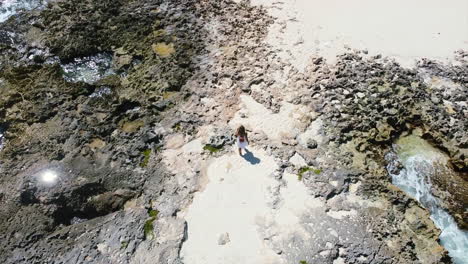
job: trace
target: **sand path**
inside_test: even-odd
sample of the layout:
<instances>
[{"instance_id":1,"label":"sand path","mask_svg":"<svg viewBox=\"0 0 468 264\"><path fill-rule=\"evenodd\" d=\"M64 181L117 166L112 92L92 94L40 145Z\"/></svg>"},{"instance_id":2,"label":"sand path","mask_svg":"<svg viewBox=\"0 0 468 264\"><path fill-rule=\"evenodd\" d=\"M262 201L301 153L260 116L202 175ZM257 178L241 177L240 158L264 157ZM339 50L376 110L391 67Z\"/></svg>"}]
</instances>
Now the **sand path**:
<instances>
[{"instance_id":1,"label":"sand path","mask_svg":"<svg viewBox=\"0 0 468 264\"><path fill-rule=\"evenodd\" d=\"M287 263L278 252L286 249L274 249L273 243L287 239L292 234L307 238L309 234L304 230L300 221L302 216L313 208L324 208L323 202L317 198L312 198L305 186L298 180L296 175L285 174L282 181L274 178L275 172L278 167L273 158L267 155L266 151L251 148L251 152L241 157L233 151L213 160L207 170L208 183L203 191L196 194L192 204L186 213L185 218L188 224L188 240L183 244L181 255L186 264L242 263L246 264L271 263Z\"/></svg>"},{"instance_id":2,"label":"sand path","mask_svg":"<svg viewBox=\"0 0 468 264\"><path fill-rule=\"evenodd\" d=\"M280 263L274 253L263 242L257 231L256 222L269 213L268 200L271 195L271 189L275 184L275 180L270 176L277 167L273 159L269 157L262 151L253 150L256 154L249 154L245 159L234 153L215 159L208 168L207 175L209 182L203 192L197 194L185 218L188 223L188 241L184 244L181 254L186 264L235 263ZM227 233L230 241L223 245L219 245L218 241L221 235Z\"/></svg>"}]
</instances>

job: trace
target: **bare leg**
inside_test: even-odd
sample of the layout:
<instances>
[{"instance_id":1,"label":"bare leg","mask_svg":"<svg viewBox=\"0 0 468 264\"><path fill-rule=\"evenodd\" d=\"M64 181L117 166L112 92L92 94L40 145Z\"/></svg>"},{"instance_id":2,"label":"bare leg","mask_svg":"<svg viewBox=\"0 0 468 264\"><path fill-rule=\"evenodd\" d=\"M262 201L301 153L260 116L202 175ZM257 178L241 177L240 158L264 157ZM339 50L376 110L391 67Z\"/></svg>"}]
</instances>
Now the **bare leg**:
<instances>
[{"instance_id":1,"label":"bare leg","mask_svg":"<svg viewBox=\"0 0 468 264\"><path fill-rule=\"evenodd\" d=\"M242 150L243 149L239 148L239 155L243 156L242 155Z\"/></svg>"}]
</instances>

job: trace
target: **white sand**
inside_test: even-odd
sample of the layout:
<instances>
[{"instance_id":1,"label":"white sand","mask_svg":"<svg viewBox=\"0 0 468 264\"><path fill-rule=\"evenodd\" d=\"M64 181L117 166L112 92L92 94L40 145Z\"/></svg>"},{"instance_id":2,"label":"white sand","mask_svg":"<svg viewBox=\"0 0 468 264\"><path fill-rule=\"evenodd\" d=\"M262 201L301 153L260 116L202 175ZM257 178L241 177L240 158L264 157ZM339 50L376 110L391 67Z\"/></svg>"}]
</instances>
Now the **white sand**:
<instances>
[{"instance_id":1,"label":"white sand","mask_svg":"<svg viewBox=\"0 0 468 264\"><path fill-rule=\"evenodd\" d=\"M297 179L297 175L289 174L284 174L285 186L280 187L281 183L271 176L277 168L277 163L263 151L252 149L255 157L259 159L257 164L253 164L236 154L232 153L213 160L207 171L207 175L209 182L204 190L196 195L191 205L185 215L188 225L188 239L183 245L181 253L185 264L252 264L287 263L280 256L276 254L264 236L272 237L272 243L279 243L290 239L293 235L302 237L305 241L309 239L311 234L307 232L300 220L303 215L309 213L311 208L321 208L325 211L324 202L320 199L312 197L302 182ZM219 238L228 235L230 241L223 245L218 244Z\"/></svg>"},{"instance_id":2,"label":"white sand","mask_svg":"<svg viewBox=\"0 0 468 264\"><path fill-rule=\"evenodd\" d=\"M269 156L262 150L249 146L251 153L244 157L238 156L235 146L231 152L211 161L206 171L206 186L200 186L200 192L195 195L192 205L181 216L188 222L188 240L182 245L181 256L186 264L250 264L287 263L276 252L289 249L277 248L293 237L300 237L305 242L311 237L301 220L303 214L309 214L311 208L321 208L325 213L325 205L323 201L310 195L308 190L296 175L286 173L281 181L274 178L278 166L273 157ZM306 129L304 119L310 118L306 108L284 102L279 113L274 113L255 101L252 97L244 95L241 98L241 110L236 113L230 125L234 127L240 124L244 124L255 132L263 131L272 142L286 137L293 138ZM179 137L168 139L166 159L181 156L171 152L170 146L176 146L181 149L200 149L200 144L195 140L180 148L183 140ZM305 164L304 159L297 154L293 160L300 166Z\"/></svg>"},{"instance_id":3,"label":"white sand","mask_svg":"<svg viewBox=\"0 0 468 264\"><path fill-rule=\"evenodd\" d=\"M348 0L344 1L336 0L252 0L253 4L267 7L271 15L278 18L276 24L271 28L268 40L275 48L283 50L283 57L294 64L298 69L303 69L311 55L320 55L332 62L337 54L341 54L346 50L345 46L355 49L368 50L370 55L380 54L394 58L404 66L410 66L414 64L414 60L423 57L439 60L445 62L451 61L454 52L461 49L468 50L468 1L462 0L441 1L437 0Z\"/></svg>"},{"instance_id":4,"label":"white sand","mask_svg":"<svg viewBox=\"0 0 468 264\"><path fill-rule=\"evenodd\" d=\"M286 185L280 189L280 195L281 199L278 208L272 212L272 214L266 220L266 225L273 226L272 230L276 231L275 237L273 238L274 242L285 241L289 239L293 234L301 236L304 241L308 240L312 234L307 232L304 227L304 223L302 223L301 218L304 214L310 214L312 208L321 208L325 212L325 204L321 199L313 197L302 181L299 181L297 175L285 173L283 177Z\"/></svg>"},{"instance_id":5,"label":"white sand","mask_svg":"<svg viewBox=\"0 0 468 264\"><path fill-rule=\"evenodd\" d=\"M198 264L241 263L245 264L270 263L282 263L273 251L266 246L257 231L256 221L269 213L268 199L271 195L270 188L275 185L275 180L270 175L277 167L273 159L269 157L262 151L255 150L255 156L260 159L260 163L253 165L234 153L214 160L207 170L207 175L209 182L204 191L197 194L185 217L188 223L188 239L183 245L181 253L185 264ZM230 242L225 245L218 245L219 235L229 233Z\"/></svg>"}]
</instances>

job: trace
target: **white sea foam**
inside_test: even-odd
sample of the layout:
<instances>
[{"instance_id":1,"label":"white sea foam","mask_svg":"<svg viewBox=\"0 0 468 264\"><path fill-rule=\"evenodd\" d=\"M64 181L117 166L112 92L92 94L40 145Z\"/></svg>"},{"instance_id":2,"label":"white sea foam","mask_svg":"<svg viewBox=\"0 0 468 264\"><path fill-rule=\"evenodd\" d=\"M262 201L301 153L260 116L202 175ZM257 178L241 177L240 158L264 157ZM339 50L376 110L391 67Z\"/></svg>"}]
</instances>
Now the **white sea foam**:
<instances>
[{"instance_id":1,"label":"white sea foam","mask_svg":"<svg viewBox=\"0 0 468 264\"><path fill-rule=\"evenodd\" d=\"M455 264L468 264L468 232L459 229L452 216L441 207L439 199L433 196L431 192L432 186L430 176L436 172L435 165L440 166L447 161L446 157L441 153L434 149L427 143L423 140L414 136L410 136L403 140L398 141L396 147L398 156L404 167L399 173L390 173L393 183L407 193L416 199L431 212L431 218L435 224L442 232L440 236L440 242L448 251Z\"/></svg>"}]
</instances>

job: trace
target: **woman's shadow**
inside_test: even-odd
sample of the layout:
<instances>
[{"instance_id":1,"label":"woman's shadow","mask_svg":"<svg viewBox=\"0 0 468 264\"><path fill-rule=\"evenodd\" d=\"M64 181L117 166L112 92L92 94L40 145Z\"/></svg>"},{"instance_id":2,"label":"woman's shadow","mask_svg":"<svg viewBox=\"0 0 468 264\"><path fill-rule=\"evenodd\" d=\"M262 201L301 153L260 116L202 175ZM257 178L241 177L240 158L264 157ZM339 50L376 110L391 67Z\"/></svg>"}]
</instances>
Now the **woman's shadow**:
<instances>
[{"instance_id":1,"label":"woman's shadow","mask_svg":"<svg viewBox=\"0 0 468 264\"><path fill-rule=\"evenodd\" d=\"M253 155L253 153L246 149L244 149L246 153L243 155L242 156L243 158L251 164L254 165L259 164L261 160Z\"/></svg>"}]
</instances>

